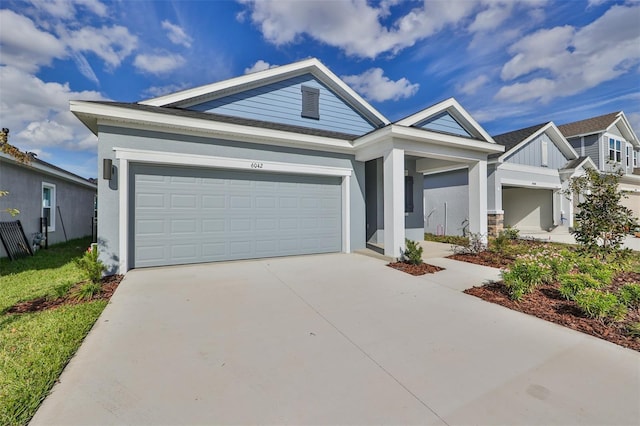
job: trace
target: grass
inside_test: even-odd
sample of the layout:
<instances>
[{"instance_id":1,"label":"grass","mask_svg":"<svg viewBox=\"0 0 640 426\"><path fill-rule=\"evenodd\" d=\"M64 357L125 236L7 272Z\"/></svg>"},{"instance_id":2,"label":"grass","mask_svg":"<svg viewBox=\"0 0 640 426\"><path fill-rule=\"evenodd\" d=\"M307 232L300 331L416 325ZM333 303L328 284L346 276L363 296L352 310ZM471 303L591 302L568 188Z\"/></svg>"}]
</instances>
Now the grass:
<instances>
[{"instance_id":1,"label":"grass","mask_svg":"<svg viewBox=\"0 0 640 426\"><path fill-rule=\"evenodd\" d=\"M20 314L7 314L8 308L18 302L45 296L54 298L66 294L72 285L85 278L72 260L82 255L89 243L89 239L79 239L37 252L36 256L11 262L6 259L0 259L0 425L26 425L59 376L65 366L76 351L106 305L107 301L92 301L40 312Z\"/></svg>"},{"instance_id":2,"label":"grass","mask_svg":"<svg viewBox=\"0 0 640 426\"><path fill-rule=\"evenodd\" d=\"M427 241L431 241L451 244L464 246L468 245L469 241L468 237L457 236L437 235L429 233L425 233L423 238Z\"/></svg>"}]
</instances>

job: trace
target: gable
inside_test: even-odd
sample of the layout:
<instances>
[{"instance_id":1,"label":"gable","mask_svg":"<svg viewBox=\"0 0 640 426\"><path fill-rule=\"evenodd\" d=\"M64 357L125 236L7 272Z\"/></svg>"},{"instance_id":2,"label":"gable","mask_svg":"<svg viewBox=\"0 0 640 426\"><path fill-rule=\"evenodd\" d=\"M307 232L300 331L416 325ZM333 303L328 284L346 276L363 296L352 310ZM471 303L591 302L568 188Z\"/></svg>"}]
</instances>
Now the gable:
<instances>
[{"instance_id":1,"label":"gable","mask_svg":"<svg viewBox=\"0 0 640 426\"><path fill-rule=\"evenodd\" d=\"M538 167L546 167L552 169L558 169L563 167L570 159L558 148L545 131L505 158L505 162L515 164L519 164ZM543 165L543 148L546 144L546 165Z\"/></svg>"},{"instance_id":2,"label":"gable","mask_svg":"<svg viewBox=\"0 0 640 426\"><path fill-rule=\"evenodd\" d=\"M204 102L189 106L189 110L212 113L288 125L292 125L356 135L361 135L372 131L377 127L366 119L333 91L311 74L308 73ZM303 93L318 92L317 114L305 114L303 110Z\"/></svg>"},{"instance_id":3,"label":"gable","mask_svg":"<svg viewBox=\"0 0 640 426\"><path fill-rule=\"evenodd\" d=\"M607 133L617 136L621 138L625 138L624 137L620 128L619 129L620 123L619 121L616 125L610 127L607 131Z\"/></svg>"},{"instance_id":4,"label":"gable","mask_svg":"<svg viewBox=\"0 0 640 426\"><path fill-rule=\"evenodd\" d=\"M470 133L465 130L447 111L416 124L416 127L429 130L452 134L465 137L472 137Z\"/></svg>"}]
</instances>

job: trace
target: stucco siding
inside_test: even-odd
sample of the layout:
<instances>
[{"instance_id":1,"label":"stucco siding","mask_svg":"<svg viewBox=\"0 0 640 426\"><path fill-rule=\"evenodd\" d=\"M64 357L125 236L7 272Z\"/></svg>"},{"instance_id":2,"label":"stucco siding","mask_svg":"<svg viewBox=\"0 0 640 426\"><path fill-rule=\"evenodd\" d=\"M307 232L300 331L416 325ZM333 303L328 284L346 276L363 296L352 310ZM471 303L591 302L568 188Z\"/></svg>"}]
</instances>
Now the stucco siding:
<instances>
[{"instance_id":1,"label":"stucco siding","mask_svg":"<svg viewBox=\"0 0 640 426\"><path fill-rule=\"evenodd\" d=\"M10 195L0 198L0 221L9 221L20 220L27 237L31 243L35 233L39 232L42 213L42 182L55 185L55 206L51 206L55 211L55 231L49 231L49 245L64 242L66 233L66 239L70 240L91 235L92 229L92 220L94 213L94 202L95 190L25 166L21 166L4 161L0 161L0 189L8 191ZM18 209L21 213L13 217L4 210L8 207ZM0 258L8 255L0 243Z\"/></svg>"},{"instance_id":2,"label":"stucco siding","mask_svg":"<svg viewBox=\"0 0 640 426\"><path fill-rule=\"evenodd\" d=\"M506 158L506 162L526 165L538 167L543 167L542 156L542 149L543 143L546 143L547 149L547 163L546 167L553 169L557 169L562 167L568 162L567 158L553 142L545 132L528 143Z\"/></svg>"},{"instance_id":3,"label":"stucco siding","mask_svg":"<svg viewBox=\"0 0 640 426\"><path fill-rule=\"evenodd\" d=\"M351 249L356 250L365 247L365 238L364 163L356 161L352 155L314 151L191 136L168 134L157 132L101 126L99 130L99 158L110 158L114 160L114 165L119 168L119 162L115 158L113 147L137 149L247 159L257 161L274 161L282 163L291 163L348 168L353 170L350 188L350 225ZM109 266L112 272L116 270L119 259L119 205L118 184L117 178L112 181L99 180L99 232L101 247L101 257Z\"/></svg>"},{"instance_id":4,"label":"stucco siding","mask_svg":"<svg viewBox=\"0 0 640 426\"><path fill-rule=\"evenodd\" d=\"M453 235L463 235L463 231L467 226L469 214L469 203L468 168L437 174L424 175L424 227L426 233Z\"/></svg>"},{"instance_id":5,"label":"stucco siding","mask_svg":"<svg viewBox=\"0 0 640 426\"><path fill-rule=\"evenodd\" d=\"M263 86L189 107L192 110L201 111L278 123L339 132L357 135L362 135L376 128L336 94L310 74L301 76ZM302 108L302 97L301 90L302 86L320 89L319 102L319 119L306 118L301 116Z\"/></svg>"}]
</instances>

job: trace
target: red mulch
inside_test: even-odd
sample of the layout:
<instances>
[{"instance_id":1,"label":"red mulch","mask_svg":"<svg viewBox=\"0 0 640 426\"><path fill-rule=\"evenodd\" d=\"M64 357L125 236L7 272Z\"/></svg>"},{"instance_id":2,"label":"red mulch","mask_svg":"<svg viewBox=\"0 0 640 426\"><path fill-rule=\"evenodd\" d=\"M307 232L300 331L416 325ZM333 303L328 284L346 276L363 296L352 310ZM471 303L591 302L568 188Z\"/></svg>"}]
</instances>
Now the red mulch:
<instances>
[{"instance_id":1,"label":"red mulch","mask_svg":"<svg viewBox=\"0 0 640 426\"><path fill-rule=\"evenodd\" d=\"M514 259L507 257L503 257L498 254L488 251L484 251L477 254L455 254L448 256L448 258L460 261L482 265L497 268L505 268L509 266L513 263Z\"/></svg>"},{"instance_id":2,"label":"red mulch","mask_svg":"<svg viewBox=\"0 0 640 426\"><path fill-rule=\"evenodd\" d=\"M585 333L636 351L640 351L640 338L628 336L626 332L626 327L635 322L640 322L640 310L629 310L625 320L617 323L604 322L586 317L574 302L564 299L559 292L557 283L541 286L518 302L511 300L508 295L506 287L500 282L496 282L479 287L474 287L464 292L473 295L487 301L494 303ZM627 272L617 275L610 289L615 292L618 288L627 283L640 282L640 274Z\"/></svg>"},{"instance_id":3,"label":"red mulch","mask_svg":"<svg viewBox=\"0 0 640 426\"><path fill-rule=\"evenodd\" d=\"M418 265L414 265L409 263L401 262L396 262L390 263L387 266L407 273L412 275L417 276L423 275L429 273L434 273L444 269L436 266L423 263Z\"/></svg>"},{"instance_id":4,"label":"red mulch","mask_svg":"<svg viewBox=\"0 0 640 426\"><path fill-rule=\"evenodd\" d=\"M72 296L75 289L81 286L85 282L80 282L73 286L71 290L65 296L55 299L50 299L43 297L18 303L7 310L6 313L28 313L53 309L66 305L73 305L86 302L88 300L78 300ZM122 279L124 275L113 275L101 278L101 292L93 297L91 300L109 300L115 291Z\"/></svg>"}]
</instances>

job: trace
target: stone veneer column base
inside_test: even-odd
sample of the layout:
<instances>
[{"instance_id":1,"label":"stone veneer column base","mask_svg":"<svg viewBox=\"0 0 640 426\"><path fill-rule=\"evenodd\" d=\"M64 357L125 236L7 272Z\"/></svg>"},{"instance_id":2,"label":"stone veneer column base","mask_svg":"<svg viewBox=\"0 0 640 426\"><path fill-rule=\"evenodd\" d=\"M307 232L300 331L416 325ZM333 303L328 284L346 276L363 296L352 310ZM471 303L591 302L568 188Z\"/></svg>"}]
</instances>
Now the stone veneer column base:
<instances>
[{"instance_id":1,"label":"stone veneer column base","mask_svg":"<svg viewBox=\"0 0 640 426\"><path fill-rule=\"evenodd\" d=\"M488 235L494 237L498 235L504 228L504 214L494 214L490 213L487 215L488 221Z\"/></svg>"}]
</instances>

